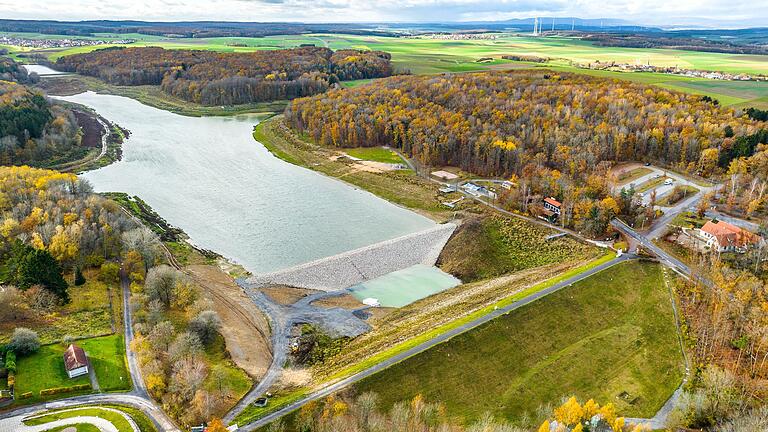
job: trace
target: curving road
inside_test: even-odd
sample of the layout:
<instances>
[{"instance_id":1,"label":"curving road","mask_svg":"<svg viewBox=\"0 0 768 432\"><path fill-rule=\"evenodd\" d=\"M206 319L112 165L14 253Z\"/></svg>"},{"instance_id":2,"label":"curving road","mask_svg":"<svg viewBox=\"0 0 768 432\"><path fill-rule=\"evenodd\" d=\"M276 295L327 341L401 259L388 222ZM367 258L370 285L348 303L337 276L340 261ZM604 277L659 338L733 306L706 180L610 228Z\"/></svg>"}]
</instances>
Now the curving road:
<instances>
[{"instance_id":1,"label":"curving road","mask_svg":"<svg viewBox=\"0 0 768 432\"><path fill-rule=\"evenodd\" d=\"M26 416L44 409L59 409L87 405L110 404L123 404L139 409L149 417L159 431L180 432L180 430L175 424L149 396L146 390L136 356L130 349L130 343L133 339L132 321L130 303L130 285L127 276L121 270L121 286L123 293L123 305L126 354L129 370L133 383L133 388L130 392L120 393L109 393L86 395L62 399L50 402L27 406L0 413L0 432L4 432L6 425L14 424L16 418Z\"/></svg>"}]
</instances>

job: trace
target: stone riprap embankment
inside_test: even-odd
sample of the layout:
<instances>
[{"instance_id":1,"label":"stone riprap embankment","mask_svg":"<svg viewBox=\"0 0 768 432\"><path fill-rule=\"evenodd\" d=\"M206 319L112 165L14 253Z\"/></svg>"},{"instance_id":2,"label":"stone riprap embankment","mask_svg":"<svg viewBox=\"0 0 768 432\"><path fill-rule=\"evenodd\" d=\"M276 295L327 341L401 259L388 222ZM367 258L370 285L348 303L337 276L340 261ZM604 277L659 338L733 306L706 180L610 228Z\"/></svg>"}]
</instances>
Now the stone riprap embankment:
<instances>
[{"instance_id":1,"label":"stone riprap embankment","mask_svg":"<svg viewBox=\"0 0 768 432\"><path fill-rule=\"evenodd\" d=\"M453 223L439 224L432 228L343 253L274 272L256 274L246 280L246 285L252 288L277 284L326 291L341 290L371 279L418 264L434 266L442 250L457 226Z\"/></svg>"}]
</instances>

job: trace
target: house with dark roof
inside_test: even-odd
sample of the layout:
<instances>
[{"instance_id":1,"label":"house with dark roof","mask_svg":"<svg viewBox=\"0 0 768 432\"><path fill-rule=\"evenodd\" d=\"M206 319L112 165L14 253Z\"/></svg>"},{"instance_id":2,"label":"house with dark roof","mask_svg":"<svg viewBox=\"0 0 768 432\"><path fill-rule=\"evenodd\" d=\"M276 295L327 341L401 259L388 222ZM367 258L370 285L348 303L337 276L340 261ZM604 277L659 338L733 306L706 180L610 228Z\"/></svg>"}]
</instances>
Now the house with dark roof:
<instances>
[{"instance_id":1,"label":"house with dark roof","mask_svg":"<svg viewBox=\"0 0 768 432\"><path fill-rule=\"evenodd\" d=\"M71 343L64 354L64 365L69 378L73 378L87 374L89 365L86 354L82 348Z\"/></svg>"}]
</instances>

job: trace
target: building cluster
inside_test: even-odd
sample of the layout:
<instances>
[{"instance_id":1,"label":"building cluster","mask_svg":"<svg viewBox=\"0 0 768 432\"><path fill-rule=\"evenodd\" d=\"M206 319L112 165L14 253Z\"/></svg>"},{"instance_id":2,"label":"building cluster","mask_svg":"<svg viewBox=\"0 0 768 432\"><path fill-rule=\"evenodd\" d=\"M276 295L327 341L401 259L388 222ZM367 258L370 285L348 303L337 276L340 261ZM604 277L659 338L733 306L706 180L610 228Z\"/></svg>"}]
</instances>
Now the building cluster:
<instances>
[{"instance_id":1,"label":"building cluster","mask_svg":"<svg viewBox=\"0 0 768 432\"><path fill-rule=\"evenodd\" d=\"M638 64L594 61L590 63L573 63L573 66L585 69L604 70L609 70L627 72L648 72L668 74L717 80L740 81L768 81L768 76L764 75L754 75L743 73L733 73L699 70L682 68L675 66L658 66L647 64Z\"/></svg>"},{"instance_id":2,"label":"building cluster","mask_svg":"<svg viewBox=\"0 0 768 432\"><path fill-rule=\"evenodd\" d=\"M504 34L498 33L432 33L428 34L424 34L413 36L411 38L419 38L441 40L494 40L504 36Z\"/></svg>"},{"instance_id":3,"label":"building cluster","mask_svg":"<svg viewBox=\"0 0 768 432\"><path fill-rule=\"evenodd\" d=\"M715 219L707 222L700 228L698 233L706 242L705 246L711 250L722 252L736 252L743 253L749 248L759 243L761 239L757 235L726 222Z\"/></svg>"},{"instance_id":4,"label":"building cluster","mask_svg":"<svg viewBox=\"0 0 768 432\"><path fill-rule=\"evenodd\" d=\"M16 37L5 35L0 36L0 45L7 45L39 49L63 48L89 46L93 46L111 44L131 44L136 41L133 39L108 40L96 39L71 39L67 38L61 39L32 39Z\"/></svg>"}]
</instances>

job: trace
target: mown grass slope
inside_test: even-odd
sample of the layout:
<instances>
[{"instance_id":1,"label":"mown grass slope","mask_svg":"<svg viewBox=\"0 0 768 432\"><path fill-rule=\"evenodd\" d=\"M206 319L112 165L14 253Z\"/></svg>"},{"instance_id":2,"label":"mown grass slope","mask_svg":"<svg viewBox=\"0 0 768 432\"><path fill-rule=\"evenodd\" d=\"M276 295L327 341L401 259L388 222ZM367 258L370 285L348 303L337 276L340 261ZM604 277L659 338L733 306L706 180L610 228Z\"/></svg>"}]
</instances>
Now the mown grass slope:
<instances>
[{"instance_id":1,"label":"mown grass slope","mask_svg":"<svg viewBox=\"0 0 768 432\"><path fill-rule=\"evenodd\" d=\"M575 395L580 398L614 402L622 416L652 416L681 382L683 367L669 295L661 268L654 263L628 262L614 267L442 344L356 384L356 392L376 392L386 406L422 394L426 400L443 402L449 414L470 421L487 412L501 418L516 418L526 413L533 414L539 405L558 402L562 395Z\"/></svg>"},{"instance_id":2,"label":"mown grass slope","mask_svg":"<svg viewBox=\"0 0 768 432\"><path fill-rule=\"evenodd\" d=\"M494 215L486 217L470 219L463 222L446 245L438 260L438 266L443 270L456 276L464 282L470 282L530 268L571 260L585 259L598 254L597 249L568 237L546 240L547 236L556 232L516 218Z\"/></svg>"}]
</instances>

